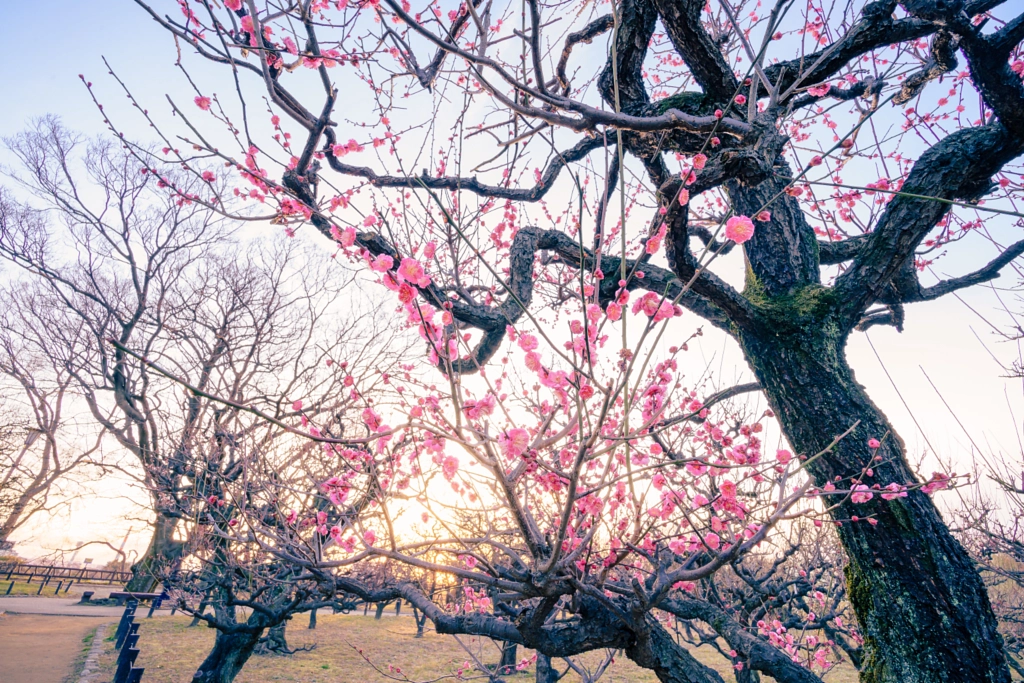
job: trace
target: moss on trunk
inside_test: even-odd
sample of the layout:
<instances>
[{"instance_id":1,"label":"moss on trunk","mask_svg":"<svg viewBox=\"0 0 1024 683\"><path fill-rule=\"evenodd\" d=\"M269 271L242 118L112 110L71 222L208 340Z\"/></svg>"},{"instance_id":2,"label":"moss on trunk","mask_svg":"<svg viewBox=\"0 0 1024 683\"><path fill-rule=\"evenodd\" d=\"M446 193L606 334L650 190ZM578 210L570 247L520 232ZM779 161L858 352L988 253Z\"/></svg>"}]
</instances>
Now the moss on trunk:
<instances>
[{"instance_id":1,"label":"moss on trunk","mask_svg":"<svg viewBox=\"0 0 1024 683\"><path fill-rule=\"evenodd\" d=\"M966 552L950 533L930 497L916 489L906 497L885 502L877 493L867 503L855 504L838 495L829 500L838 532L849 559L847 577L850 599L864 632L866 657L861 680L871 683L932 683L974 681L1006 683L1010 680L995 619L985 588ZM857 383L845 357L846 336L832 317L835 306L829 289L811 285L783 297L768 298L750 279L745 293L758 310L758 321L737 336L791 445L805 458L825 450L834 438L856 425L855 429L824 456L809 463L807 469L819 487L838 478L837 488L846 489L855 482L883 487L892 482L913 486L918 483L907 462L903 443L882 412ZM883 442L877 451L866 444L871 437Z\"/></svg>"}]
</instances>

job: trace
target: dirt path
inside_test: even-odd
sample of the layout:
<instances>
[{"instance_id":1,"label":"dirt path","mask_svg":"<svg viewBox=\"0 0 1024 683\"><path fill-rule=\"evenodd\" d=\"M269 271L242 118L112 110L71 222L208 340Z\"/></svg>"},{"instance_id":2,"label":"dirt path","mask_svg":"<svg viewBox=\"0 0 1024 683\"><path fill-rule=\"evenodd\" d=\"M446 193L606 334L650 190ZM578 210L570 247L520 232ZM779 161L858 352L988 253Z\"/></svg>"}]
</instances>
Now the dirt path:
<instances>
[{"instance_id":1,"label":"dirt path","mask_svg":"<svg viewBox=\"0 0 1024 683\"><path fill-rule=\"evenodd\" d=\"M80 605L78 600L74 599L23 596L21 597L0 597L0 612L6 612L10 614L33 614L55 616L70 616L93 617L98 616L119 618L124 611L124 607L110 606ZM148 617L149 605L140 605L137 614L142 618ZM169 609L160 609L155 612L153 616L163 616L171 614ZM4 683L1 678L0 683Z\"/></svg>"},{"instance_id":2,"label":"dirt path","mask_svg":"<svg viewBox=\"0 0 1024 683\"><path fill-rule=\"evenodd\" d=\"M36 615L0 615L0 683L62 683L69 675L76 660L86 647L82 639L101 624L110 622L110 617L60 617Z\"/></svg>"}]
</instances>

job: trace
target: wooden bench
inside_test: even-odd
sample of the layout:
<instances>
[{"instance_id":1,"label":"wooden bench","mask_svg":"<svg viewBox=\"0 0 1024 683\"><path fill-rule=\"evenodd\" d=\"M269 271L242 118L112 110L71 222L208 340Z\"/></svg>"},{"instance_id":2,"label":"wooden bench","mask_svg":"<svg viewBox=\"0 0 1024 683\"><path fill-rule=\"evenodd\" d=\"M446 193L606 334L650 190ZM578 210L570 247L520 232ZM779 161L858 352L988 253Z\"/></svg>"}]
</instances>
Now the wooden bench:
<instances>
[{"instance_id":1,"label":"wooden bench","mask_svg":"<svg viewBox=\"0 0 1024 683\"><path fill-rule=\"evenodd\" d=\"M79 604L85 604L89 603L92 598L94 594L94 591L84 591Z\"/></svg>"},{"instance_id":2,"label":"wooden bench","mask_svg":"<svg viewBox=\"0 0 1024 683\"><path fill-rule=\"evenodd\" d=\"M116 600L118 605L123 605L126 600L133 599L142 602L153 601L155 608L159 608L161 602L168 597L166 593L149 593L121 591L116 591L109 594L108 598Z\"/></svg>"}]
</instances>

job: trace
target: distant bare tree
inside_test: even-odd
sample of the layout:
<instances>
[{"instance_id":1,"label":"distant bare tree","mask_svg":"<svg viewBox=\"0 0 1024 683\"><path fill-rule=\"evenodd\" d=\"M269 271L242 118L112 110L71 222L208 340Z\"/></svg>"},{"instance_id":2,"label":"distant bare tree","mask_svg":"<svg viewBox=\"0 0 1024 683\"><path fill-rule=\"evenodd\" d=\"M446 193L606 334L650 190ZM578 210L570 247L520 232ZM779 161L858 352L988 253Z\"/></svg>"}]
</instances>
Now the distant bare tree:
<instances>
[{"instance_id":1,"label":"distant bare tree","mask_svg":"<svg viewBox=\"0 0 1024 683\"><path fill-rule=\"evenodd\" d=\"M337 357L346 332L332 323L346 277L329 259L291 240L240 246L209 211L164 192L156 178L141 172L131 156L107 141L84 142L50 117L6 143L22 164L11 176L35 199L21 203L8 190L0 203L0 256L23 269L25 280L18 309L26 334L45 356L59 360L75 396L84 403L94 423L132 457L142 485L150 495L155 514L152 542L133 570L132 590L148 590L181 560L180 521L191 515L192 501L207 469L213 467L207 439L241 439L238 416L253 408L266 418L299 418L295 397L340 396L344 391L346 359ZM364 345L356 353L369 373L383 346ZM304 409L302 415L317 415L318 406ZM346 329L351 330L358 316L351 313Z\"/></svg>"},{"instance_id":2,"label":"distant bare tree","mask_svg":"<svg viewBox=\"0 0 1024 683\"><path fill-rule=\"evenodd\" d=\"M25 525L33 516L51 510L51 492L64 483L71 472L80 473L99 448L99 441L73 429L66 435L68 391L74 380L61 366L60 359L48 358L39 352L17 318L15 300L25 293L15 290L0 291L0 299L12 306L0 319L0 379L3 389L2 407L6 423L0 429L0 543L5 543L14 532Z\"/></svg>"}]
</instances>

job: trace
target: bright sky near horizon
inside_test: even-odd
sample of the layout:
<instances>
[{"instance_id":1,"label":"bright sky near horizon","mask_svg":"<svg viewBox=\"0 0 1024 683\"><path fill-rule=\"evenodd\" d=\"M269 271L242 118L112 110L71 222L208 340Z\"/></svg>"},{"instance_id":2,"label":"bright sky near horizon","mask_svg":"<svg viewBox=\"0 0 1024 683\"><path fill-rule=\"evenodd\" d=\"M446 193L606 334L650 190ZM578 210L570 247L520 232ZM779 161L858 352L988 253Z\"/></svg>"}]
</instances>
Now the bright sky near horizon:
<instances>
[{"instance_id":1,"label":"bright sky near horizon","mask_svg":"<svg viewBox=\"0 0 1024 683\"><path fill-rule=\"evenodd\" d=\"M1010 324L998 296L1013 312L1024 308L1015 293L978 286L957 296L909 306L903 334L885 326L854 334L847 350L858 379L892 420L914 457L933 449L959 473L972 467L972 447L1022 465L1021 420L1024 416L1024 382L1004 377L1005 369L1021 359L1020 343L999 337L983 316L1005 330ZM193 98L187 83L174 65L174 42L131 0L56 0L45 3L6 2L0 12L0 61L8 65L4 105L0 110L0 136L16 134L35 116L58 114L69 128L89 134L106 133L102 119L77 75L81 73L100 87L108 110L134 137L144 140L148 132L109 78L101 57L105 56L143 104L164 116L168 111L165 92L179 93L186 102ZM147 497L127 480L108 482L96 495L75 500L70 515L35 523L17 534L19 553L27 558L94 540L105 540L117 545L130 529L134 529L127 546L140 551L148 541L140 507ZM724 383L749 374L735 345L714 332L702 338L694 360L715 360ZM984 262L991 253L970 253L972 242L959 254L936 264L940 271L961 273ZM994 284L1008 289L1016 284L1015 275L1009 274ZM113 553L98 549L83 554L106 561ZM926 474L940 467L932 454L923 467ZM11 274L0 270L0 278Z\"/></svg>"}]
</instances>

